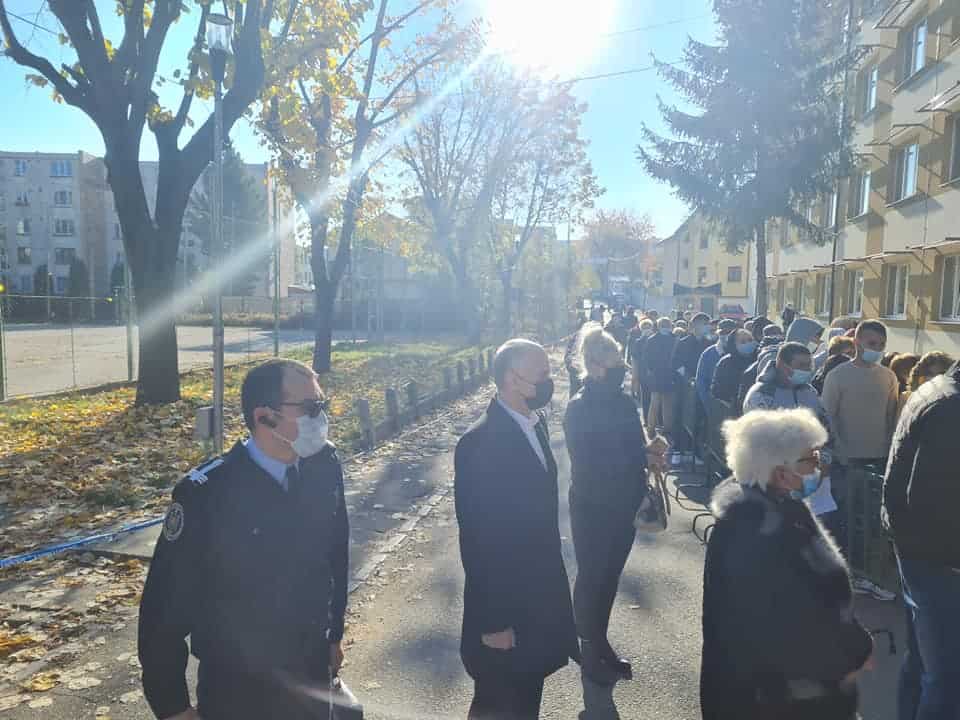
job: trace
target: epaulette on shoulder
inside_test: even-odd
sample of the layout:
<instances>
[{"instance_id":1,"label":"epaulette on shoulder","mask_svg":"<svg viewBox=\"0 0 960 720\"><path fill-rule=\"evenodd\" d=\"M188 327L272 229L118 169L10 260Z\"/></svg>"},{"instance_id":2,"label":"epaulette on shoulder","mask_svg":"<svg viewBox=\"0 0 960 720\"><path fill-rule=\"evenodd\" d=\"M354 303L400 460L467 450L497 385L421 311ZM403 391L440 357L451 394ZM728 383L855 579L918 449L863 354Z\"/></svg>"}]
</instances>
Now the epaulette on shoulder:
<instances>
[{"instance_id":1,"label":"epaulette on shoulder","mask_svg":"<svg viewBox=\"0 0 960 720\"><path fill-rule=\"evenodd\" d=\"M208 473L223 464L224 460L222 457L218 457L196 468L190 470L187 474L187 478L195 485L203 485L209 480Z\"/></svg>"}]
</instances>

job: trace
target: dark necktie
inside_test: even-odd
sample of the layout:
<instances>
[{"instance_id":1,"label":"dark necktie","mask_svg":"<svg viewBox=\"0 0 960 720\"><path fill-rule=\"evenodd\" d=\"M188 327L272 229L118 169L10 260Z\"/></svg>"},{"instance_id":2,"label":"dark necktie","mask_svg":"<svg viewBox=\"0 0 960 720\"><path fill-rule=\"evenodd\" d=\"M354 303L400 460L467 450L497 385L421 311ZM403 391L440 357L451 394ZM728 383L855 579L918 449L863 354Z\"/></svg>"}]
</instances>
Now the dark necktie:
<instances>
[{"instance_id":1,"label":"dark necktie","mask_svg":"<svg viewBox=\"0 0 960 720\"><path fill-rule=\"evenodd\" d=\"M285 483L287 492L291 493L299 488L300 475L296 464L288 466L285 475Z\"/></svg>"},{"instance_id":2,"label":"dark necktie","mask_svg":"<svg viewBox=\"0 0 960 720\"><path fill-rule=\"evenodd\" d=\"M535 425L535 432L544 456L544 465L547 470L549 467L550 449L545 427L542 420Z\"/></svg>"}]
</instances>

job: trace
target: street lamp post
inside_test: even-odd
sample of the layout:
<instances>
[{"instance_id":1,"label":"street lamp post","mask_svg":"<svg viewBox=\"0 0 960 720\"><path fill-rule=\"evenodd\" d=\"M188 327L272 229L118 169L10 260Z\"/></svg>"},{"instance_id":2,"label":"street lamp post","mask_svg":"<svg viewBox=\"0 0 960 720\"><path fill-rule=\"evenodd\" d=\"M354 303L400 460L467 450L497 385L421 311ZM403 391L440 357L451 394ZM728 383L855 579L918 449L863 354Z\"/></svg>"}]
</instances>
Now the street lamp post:
<instances>
[{"instance_id":1,"label":"street lamp post","mask_svg":"<svg viewBox=\"0 0 960 720\"><path fill-rule=\"evenodd\" d=\"M225 14L211 13L207 16L206 35L210 56L211 72L215 83L213 144L214 177L212 185L211 212L211 259L214 268L219 267L223 251L223 143L222 88L227 61L230 51L231 20ZM214 287L213 308L213 355L214 377L213 410L213 430L214 452L218 455L223 453L224 429L223 413L224 403L224 332L222 308L222 289L218 281Z\"/></svg>"}]
</instances>

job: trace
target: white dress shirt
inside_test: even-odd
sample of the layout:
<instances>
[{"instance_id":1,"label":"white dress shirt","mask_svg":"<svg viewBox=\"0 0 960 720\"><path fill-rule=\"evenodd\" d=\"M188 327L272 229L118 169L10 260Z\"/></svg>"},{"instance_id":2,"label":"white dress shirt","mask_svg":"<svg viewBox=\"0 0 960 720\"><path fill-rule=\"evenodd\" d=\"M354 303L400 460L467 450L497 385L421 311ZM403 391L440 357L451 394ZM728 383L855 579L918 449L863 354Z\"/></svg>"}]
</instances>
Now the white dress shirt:
<instances>
[{"instance_id":1,"label":"white dress shirt","mask_svg":"<svg viewBox=\"0 0 960 720\"><path fill-rule=\"evenodd\" d=\"M539 421L539 416L535 413L531 416L526 416L514 410L501 401L498 396L497 401L502 408L515 420L520 427L544 468L547 469L547 465L546 458L535 429Z\"/></svg>"}]
</instances>

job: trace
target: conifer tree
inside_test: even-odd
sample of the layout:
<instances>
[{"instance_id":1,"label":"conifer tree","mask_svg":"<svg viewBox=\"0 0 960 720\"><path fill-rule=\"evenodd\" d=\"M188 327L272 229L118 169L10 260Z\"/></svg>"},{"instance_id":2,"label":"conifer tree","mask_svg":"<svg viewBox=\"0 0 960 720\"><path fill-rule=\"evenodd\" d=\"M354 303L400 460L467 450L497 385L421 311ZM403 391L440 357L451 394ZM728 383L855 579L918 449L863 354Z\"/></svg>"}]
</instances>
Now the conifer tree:
<instances>
[{"instance_id":1,"label":"conifer tree","mask_svg":"<svg viewBox=\"0 0 960 720\"><path fill-rule=\"evenodd\" d=\"M670 184L678 198L723 225L732 252L754 241L757 255L757 314L766 313L766 225L775 218L792 224L806 238L825 243L834 228L823 228L808 220L803 209L824 200L835 190L838 178L848 174L853 158L850 146L850 124L842 120L842 78L856 60L847 43L846 3L817 3L810 0L714 0L714 12L719 30L717 46L689 39L681 64L655 61L658 73L680 93L692 111L659 101L661 114L671 136L664 136L645 124L642 130L644 141L636 154L650 176Z\"/></svg>"}]
</instances>

